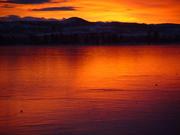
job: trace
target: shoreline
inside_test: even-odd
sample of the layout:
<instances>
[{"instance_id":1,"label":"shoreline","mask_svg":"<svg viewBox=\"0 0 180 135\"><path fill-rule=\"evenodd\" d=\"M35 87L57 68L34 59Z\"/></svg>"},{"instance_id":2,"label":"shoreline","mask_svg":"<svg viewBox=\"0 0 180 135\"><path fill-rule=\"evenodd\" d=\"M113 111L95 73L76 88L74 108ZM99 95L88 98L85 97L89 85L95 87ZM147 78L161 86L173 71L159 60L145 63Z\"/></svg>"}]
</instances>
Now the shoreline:
<instances>
[{"instance_id":1,"label":"shoreline","mask_svg":"<svg viewBox=\"0 0 180 135\"><path fill-rule=\"evenodd\" d=\"M29 44L31 43L27 44L20 43L14 44L0 44L0 48L3 47L72 47L70 46L74 47L93 46L109 46L109 47L113 46L111 47L116 46L180 46L180 42L176 42L166 43L168 42L161 43L163 42L159 43L155 42L154 43L138 42L140 43L125 42L126 43L122 43L106 44L59 44L51 43L47 44L49 43L43 44Z\"/></svg>"}]
</instances>

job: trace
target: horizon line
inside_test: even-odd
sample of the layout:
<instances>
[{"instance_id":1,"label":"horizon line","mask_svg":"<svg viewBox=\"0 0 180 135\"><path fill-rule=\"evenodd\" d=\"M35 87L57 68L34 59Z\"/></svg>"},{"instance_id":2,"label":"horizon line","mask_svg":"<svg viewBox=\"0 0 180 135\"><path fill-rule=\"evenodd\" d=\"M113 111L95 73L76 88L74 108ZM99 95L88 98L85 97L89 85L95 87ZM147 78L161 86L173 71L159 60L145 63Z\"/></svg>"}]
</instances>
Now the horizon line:
<instances>
[{"instance_id":1,"label":"horizon line","mask_svg":"<svg viewBox=\"0 0 180 135\"><path fill-rule=\"evenodd\" d=\"M13 17L13 16L18 18L21 19L30 18L39 19L43 19L40 21L45 21L52 20L61 21L66 20L72 18L79 18L91 23L101 22L104 23L109 23L113 22L122 23L130 23L143 24L150 25L165 24L169 24L180 25L180 23L172 23L174 22L170 23L169 22L155 23L151 23L139 22L123 21L113 20L109 21L111 20L107 21L99 21L101 20L97 21L91 21L87 19L82 18L77 16L74 16L66 18L64 17L60 18L56 18L42 17L27 16L23 16L15 15L11 14L11 15L2 16L0 15L0 22L3 22L3 20L1 20L1 18ZM36 22L35 20L34 22Z\"/></svg>"}]
</instances>

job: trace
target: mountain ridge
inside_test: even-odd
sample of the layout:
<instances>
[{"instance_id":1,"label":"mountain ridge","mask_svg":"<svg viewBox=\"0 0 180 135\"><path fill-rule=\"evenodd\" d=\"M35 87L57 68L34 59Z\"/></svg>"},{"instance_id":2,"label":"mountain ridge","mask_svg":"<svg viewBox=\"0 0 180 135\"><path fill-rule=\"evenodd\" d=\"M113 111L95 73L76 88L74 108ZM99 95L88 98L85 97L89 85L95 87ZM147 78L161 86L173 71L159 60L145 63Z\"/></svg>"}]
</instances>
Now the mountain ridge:
<instances>
[{"instance_id":1,"label":"mountain ridge","mask_svg":"<svg viewBox=\"0 0 180 135\"><path fill-rule=\"evenodd\" d=\"M169 24L171 23L157 24L134 23L126 22L92 22L76 17L72 17L65 19L51 19L28 17L23 17L23 18L16 16L9 16L7 17L1 17L0 26L0 38L1 44L105 44L109 43L110 44L125 43L129 42L134 43L152 43L150 42L159 43L173 43L180 42L180 24Z\"/></svg>"},{"instance_id":2,"label":"mountain ridge","mask_svg":"<svg viewBox=\"0 0 180 135\"><path fill-rule=\"evenodd\" d=\"M78 23L82 24L97 23L116 23L133 24L138 24L155 25L180 25L180 24L176 23L148 23L150 24L146 23L134 22L130 22L114 21L89 21L79 17L73 16L75 17L64 18L60 19L52 18L34 17L29 16L23 17L22 17L15 15L9 15L7 16L1 16L0 18L0 22L15 22L19 21L32 22L30 21L39 22L54 22L71 23Z\"/></svg>"}]
</instances>

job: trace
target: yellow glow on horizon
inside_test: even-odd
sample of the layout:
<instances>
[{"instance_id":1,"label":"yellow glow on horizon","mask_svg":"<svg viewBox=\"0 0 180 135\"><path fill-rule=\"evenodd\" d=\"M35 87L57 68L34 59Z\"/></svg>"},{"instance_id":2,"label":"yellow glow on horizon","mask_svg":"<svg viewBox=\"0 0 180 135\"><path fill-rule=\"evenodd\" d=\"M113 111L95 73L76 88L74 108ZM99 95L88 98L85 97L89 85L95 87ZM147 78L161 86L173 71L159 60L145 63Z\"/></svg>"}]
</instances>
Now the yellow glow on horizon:
<instances>
[{"instance_id":1,"label":"yellow glow on horizon","mask_svg":"<svg viewBox=\"0 0 180 135\"><path fill-rule=\"evenodd\" d=\"M9 4L0 3L0 16L13 15L18 15L22 17L29 16L37 17L52 18L56 18L58 19L72 17L74 16L79 17L86 19L90 21L122 21L126 22L155 23L180 23L180 1L176 0L163 0L165 1L157 0L151 0L147 2L142 0L104 0L106 1L98 0L100 1L94 0L72 0L64 2L61 1L63 0L56 0L56 1L48 3L38 4L17 4L7 3ZM37 9L53 7L75 7L76 9L77 10L67 11L32 11L32 9ZM12 8L6 8L4 7L8 5L9 6L15 6Z\"/></svg>"}]
</instances>

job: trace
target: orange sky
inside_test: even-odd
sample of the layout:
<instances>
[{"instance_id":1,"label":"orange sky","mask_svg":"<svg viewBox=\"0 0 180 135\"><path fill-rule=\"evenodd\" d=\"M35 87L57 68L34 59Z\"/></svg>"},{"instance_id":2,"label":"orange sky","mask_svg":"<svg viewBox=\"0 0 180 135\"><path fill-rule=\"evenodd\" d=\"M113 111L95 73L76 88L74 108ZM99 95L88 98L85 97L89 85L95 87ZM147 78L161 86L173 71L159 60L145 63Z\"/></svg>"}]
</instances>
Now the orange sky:
<instances>
[{"instance_id":1,"label":"orange sky","mask_svg":"<svg viewBox=\"0 0 180 135\"><path fill-rule=\"evenodd\" d=\"M180 23L180 0L146 0L148 1L142 0L0 0L0 16L13 15L18 15L23 17L26 16L42 17L49 18L66 18L74 16L80 17L92 21L121 21L132 22L155 23Z\"/></svg>"}]
</instances>

